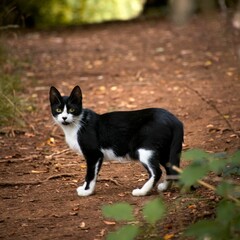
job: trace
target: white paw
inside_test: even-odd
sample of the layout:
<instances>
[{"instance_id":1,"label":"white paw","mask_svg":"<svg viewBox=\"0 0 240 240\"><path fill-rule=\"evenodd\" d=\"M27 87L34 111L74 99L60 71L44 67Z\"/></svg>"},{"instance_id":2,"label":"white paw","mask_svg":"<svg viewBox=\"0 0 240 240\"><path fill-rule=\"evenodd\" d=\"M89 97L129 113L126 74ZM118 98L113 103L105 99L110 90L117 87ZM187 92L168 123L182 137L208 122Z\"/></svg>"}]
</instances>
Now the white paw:
<instances>
[{"instance_id":1,"label":"white paw","mask_svg":"<svg viewBox=\"0 0 240 240\"><path fill-rule=\"evenodd\" d=\"M85 186L83 186L85 185L81 186L77 188L77 192L78 196L87 196L92 195L94 191L90 189L85 190Z\"/></svg>"},{"instance_id":2,"label":"white paw","mask_svg":"<svg viewBox=\"0 0 240 240\"><path fill-rule=\"evenodd\" d=\"M162 191L166 191L167 190L169 186L169 182L168 181L164 181L164 182L159 184L158 186L158 190L162 192Z\"/></svg>"},{"instance_id":3,"label":"white paw","mask_svg":"<svg viewBox=\"0 0 240 240\"><path fill-rule=\"evenodd\" d=\"M132 195L135 196L143 196L147 195L147 193L141 189L135 189L132 191Z\"/></svg>"}]
</instances>

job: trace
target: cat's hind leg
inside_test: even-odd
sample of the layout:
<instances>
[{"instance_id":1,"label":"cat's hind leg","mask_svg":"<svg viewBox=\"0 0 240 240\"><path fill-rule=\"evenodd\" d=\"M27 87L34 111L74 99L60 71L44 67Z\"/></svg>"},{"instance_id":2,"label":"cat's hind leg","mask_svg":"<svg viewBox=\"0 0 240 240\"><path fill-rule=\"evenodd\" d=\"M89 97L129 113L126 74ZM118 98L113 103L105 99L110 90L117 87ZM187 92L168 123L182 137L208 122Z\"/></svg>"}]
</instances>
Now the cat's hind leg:
<instances>
[{"instance_id":1,"label":"cat's hind leg","mask_svg":"<svg viewBox=\"0 0 240 240\"><path fill-rule=\"evenodd\" d=\"M162 159L165 160L163 159L167 160L162 162L165 164L162 164L164 167L166 171L166 180L158 185L158 190L160 191L164 191L170 188L173 182L178 180L178 172L176 172L172 167L174 166L179 167L180 165L180 158L182 149L183 135L183 128L182 124L179 124L177 128L174 132L174 136L173 136L171 145L169 150L162 152Z\"/></svg>"},{"instance_id":2,"label":"cat's hind leg","mask_svg":"<svg viewBox=\"0 0 240 240\"><path fill-rule=\"evenodd\" d=\"M172 184L172 180L167 179L166 178L163 182L158 185L158 187L157 187L160 192L168 190L171 186Z\"/></svg>"},{"instance_id":3,"label":"cat's hind leg","mask_svg":"<svg viewBox=\"0 0 240 240\"><path fill-rule=\"evenodd\" d=\"M135 196L144 196L148 194L159 180L161 176L161 171L159 165L159 163L154 155L154 151L145 149L139 149L138 152L139 160L147 170L149 174L149 178L147 182L142 186L142 188L135 189L132 191L132 195Z\"/></svg>"},{"instance_id":4,"label":"cat's hind leg","mask_svg":"<svg viewBox=\"0 0 240 240\"><path fill-rule=\"evenodd\" d=\"M179 179L178 173L172 169L172 165L171 165L168 163L167 163L162 166L165 168L166 172L166 177L164 181L158 185L158 191L163 192L161 191L165 191L171 188L172 184Z\"/></svg>"}]
</instances>

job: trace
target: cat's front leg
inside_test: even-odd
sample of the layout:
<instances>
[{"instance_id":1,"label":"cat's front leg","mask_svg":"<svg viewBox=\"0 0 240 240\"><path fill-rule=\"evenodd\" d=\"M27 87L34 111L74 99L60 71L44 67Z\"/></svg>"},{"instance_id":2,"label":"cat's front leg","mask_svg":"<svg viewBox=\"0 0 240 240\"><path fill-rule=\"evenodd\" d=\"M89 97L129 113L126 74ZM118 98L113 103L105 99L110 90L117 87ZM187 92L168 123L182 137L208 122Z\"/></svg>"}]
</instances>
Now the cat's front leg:
<instances>
[{"instance_id":1,"label":"cat's front leg","mask_svg":"<svg viewBox=\"0 0 240 240\"><path fill-rule=\"evenodd\" d=\"M94 193L97 179L98 173L100 169L102 164L103 159L102 157L95 161L88 161L87 159L87 171L84 184L81 186L77 188L77 192L78 196L88 196L93 194Z\"/></svg>"},{"instance_id":2,"label":"cat's front leg","mask_svg":"<svg viewBox=\"0 0 240 240\"><path fill-rule=\"evenodd\" d=\"M89 188L87 189L86 190L87 182L83 182L85 183L83 185L78 187L77 190L78 197L79 196L89 196L93 194L95 189L96 181L97 180L92 180L89 185Z\"/></svg>"}]
</instances>

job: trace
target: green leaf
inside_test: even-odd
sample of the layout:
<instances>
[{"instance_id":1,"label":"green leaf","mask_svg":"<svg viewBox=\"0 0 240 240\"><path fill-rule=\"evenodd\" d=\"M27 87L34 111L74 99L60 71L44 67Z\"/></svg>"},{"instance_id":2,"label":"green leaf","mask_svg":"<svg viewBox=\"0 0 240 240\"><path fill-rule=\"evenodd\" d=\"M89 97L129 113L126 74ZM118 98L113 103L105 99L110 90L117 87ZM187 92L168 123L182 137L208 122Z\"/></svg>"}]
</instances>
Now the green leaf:
<instances>
[{"instance_id":1,"label":"green leaf","mask_svg":"<svg viewBox=\"0 0 240 240\"><path fill-rule=\"evenodd\" d=\"M195 236L199 238L197 239L204 239L204 238L213 236L214 238L212 239L218 239L215 237L219 236L220 231L221 229L221 225L215 221L207 220L203 220L201 221L196 222L198 223L193 224L186 230L185 235L188 236Z\"/></svg>"},{"instance_id":2,"label":"green leaf","mask_svg":"<svg viewBox=\"0 0 240 240\"><path fill-rule=\"evenodd\" d=\"M231 220L233 220L236 212L237 212L236 205L232 202L225 200L221 201L217 207L217 211L216 216L217 214L217 220L222 223L222 224L227 225L231 223Z\"/></svg>"},{"instance_id":3,"label":"green leaf","mask_svg":"<svg viewBox=\"0 0 240 240\"><path fill-rule=\"evenodd\" d=\"M240 217L238 217L235 221L235 229L240 232ZM238 216L240 216L239 209L238 210Z\"/></svg>"},{"instance_id":4,"label":"green leaf","mask_svg":"<svg viewBox=\"0 0 240 240\"><path fill-rule=\"evenodd\" d=\"M214 153L212 157L216 159L226 159L228 156L226 152L217 152L219 153Z\"/></svg>"},{"instance_id":5,"label":"green leaf","mask_svg":"<svg viewBox=\"0 0 240 240\"><path fill-rule=\"evenodd\" d=\"M228 162L223 170L223 176L237 175L240 176L240 151L238 151L236 152L229 157Z\"/></svg>"},{"instance_id":6,"label":"green leaf","mask_svg":"<svg viewBox=\"0 0 240 240\"><path fill-rule=\"evenodd\" d=\"M236 165L234 166L239 166L240 164L240 150L237 151L233 154L230 156L231 164Z\"/></svg>"},{"instance_id":7,"label":"green leaf","mask_svg":"<svg viewBox=\"0 0 240 240\"><path fill-rule=\"evenodd\" d=\"M209 161L209 169L214 172L217 173L219 173L225 168L226 162L224 159L213 159Z\"/></svg>"},{"instance_id":8,"label":"green leaf","mask_svg":"<svg viewBox=\"0 0 240 240\"><path fill-rule=\"evenodd\" d=\"M198 149L191 149L189 150L188 150L182 153L182 158L185 160L190 160L203 159L207 159L212 155L210 154L205 152L205 151Z\"/></svg>"},{"instance_id":9,"label":"green leaf","mask_svg":"<svg viewBox=\"0 0 240 240\"><path fill-rule=\"evenodd\" d=\"M234 188L234 186L233 185L227 182L224 182L220 183L217 187L217 191L216 189L217 194L222 195L220 196L227 197L229 195L233 195L235 191Z\"/></svg>"},{"instance_id":10,"label":"green leaf","mask_svg":"<svg viewBox=\"0 0 240 240\"><path fill-rule=\"evenodd\" d=\"M139 227L135 225L127 225L122 227L115 232L112 232L108 234L106 239L109 240L134 240L139 233Z\"/></svg>"},{"instance_id":11,"label":"green leaf","mask_svg":"<svg viewBox=\"0 0 240 240\"><path fill-rule=\"evenodd\" d=\"M194 163L185 168L181 174L180 177L181 182L187 186L190 186L194 184L200 179L204 176L205 176L208 171L208 166L206 165Z\"/></svg>"},{"instance_id":12,"label":"green leaf","mask_svg":"<svg viewBox=\"0 0 240 240\"><path fill-rule=\"evenodd\" d=\"M102 209L104 216L108 218L112 218L118 221L130 221L134 220L133 209L133 208L130 204L126 203L117 203L113 205L111 205L103 206L103 209Z\"/></svg>"},{"instance_id":13,"label":"green leaf","mask_svg":"<svg viewBox=\"0 0 240 240\"><path fill-rule=\"evenodd\" d=\"M156 198L156 199L150 201L144 205L143 209L143 213L144 217L148 223L153 224L157 223L155 222L161 219L165 211L165 209L164 204L160 198Z\"/></svg>"},{"instance_id":14,"label":"green leaf","mask_svg":"<svg viewBox=\"0 0 240 240\"><path fill-rule=\"evenodd\" d=\"M229 163L231 164L229 164L224 167L222 172L223 176L239 175L240 175L240 166L236 166L236 165Z\"/></svg>"}]
</instances>

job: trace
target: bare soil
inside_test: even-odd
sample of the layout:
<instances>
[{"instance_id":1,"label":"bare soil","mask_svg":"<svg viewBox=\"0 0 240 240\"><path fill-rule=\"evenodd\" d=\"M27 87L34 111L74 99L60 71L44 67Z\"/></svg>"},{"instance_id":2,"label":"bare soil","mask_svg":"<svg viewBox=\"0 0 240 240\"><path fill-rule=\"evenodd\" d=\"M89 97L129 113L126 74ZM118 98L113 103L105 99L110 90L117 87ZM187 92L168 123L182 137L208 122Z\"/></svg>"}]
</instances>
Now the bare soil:
<instances>
[{"instance_id":1,"label":"bare soil","mask_svg":"<svg viewBox=\"0 0 240 240\"><path fill-rule=\"evenodd\" d=\"M136 21L124 23L113 23L48 31L8 32L4 34L3 39L6 46L23 70L21 74L23 88L21 95L28 106L24 115L26 127L20 129L13 126L1 128L0 142L0 239L71 239L98 240L105 239L108 232L117 228L119 224L110 219L105 219L102 215L101 209L103 205L118 202L128 202L134 206L136 215L141 218L141 207L149 200L159 196L158 191L153 191L151 196L141 197L133 197L130 192L137 187L141 187L148 176L142 166L136 162L119 163L111 162L104 162L98 181L95 195L88 197L78 197L76 193L77 186L83 183L86 167L84 159L70 151L65 143L63 134L59 128L53 124L50 112L48 97L49 88L52 84L67 95L76 84L80 85L84 94L84 108L90 108L99 113L116 110L130 110L151 107L161 107L170 110L185 123L185 137L184 148L199 148L213 152L232 152L240 148L238 135L240 134L240 94L239 63L235 52L240 43L239 31L234 30L219 15L211 18L197 17L183 27L178 27L166 21L157 19ZM184 193L175 188L160 194L167 206L166 216L152 233L145 233L145 239L186 239L182 234L185 228L199 219L213 217L215 204L220 199L209 190L199 187L195 192ZM189 163L183 160L182 168Z\"/></svg>"}]
</instances>

